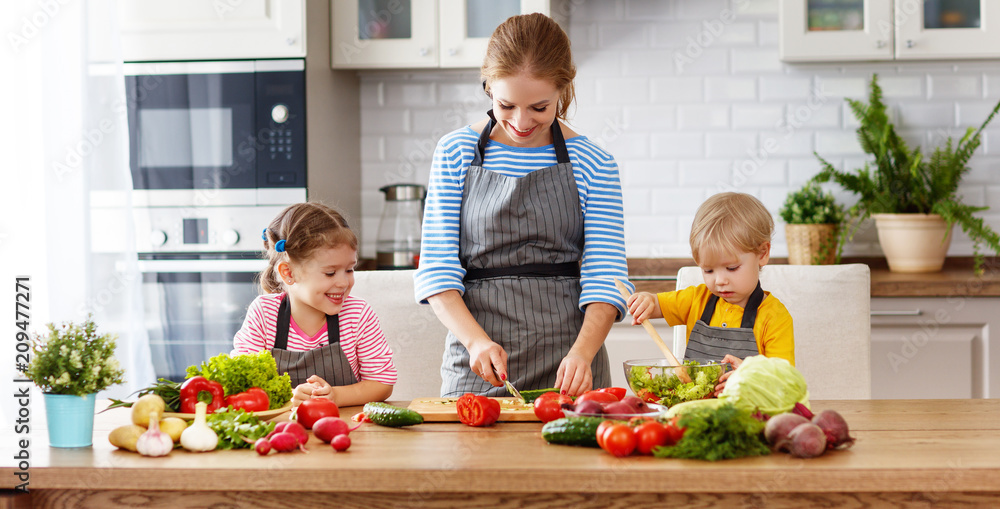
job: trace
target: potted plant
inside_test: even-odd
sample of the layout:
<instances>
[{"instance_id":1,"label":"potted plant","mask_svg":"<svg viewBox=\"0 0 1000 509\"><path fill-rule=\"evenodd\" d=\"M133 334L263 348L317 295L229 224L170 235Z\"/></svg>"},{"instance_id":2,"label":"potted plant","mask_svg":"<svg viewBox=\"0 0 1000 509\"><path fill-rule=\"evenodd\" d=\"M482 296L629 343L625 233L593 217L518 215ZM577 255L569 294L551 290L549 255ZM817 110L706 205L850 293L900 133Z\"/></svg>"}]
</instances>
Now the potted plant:
<instances>
[{"instance_id":1,"label":"potted plant","mask_svg":"<svg viewBox=\"0 0 1000 509\"><path fill-rule=\"evenodd\" d=\"M841 222L844 220L844 211L842 206L836 203L832 193L824 193L817 184L808 181L803 187L788 194L779 214L785 223L785 234L789 252L788 259L790 265L818 265L835 263L839 254L837 239Z\"/></svg>"},{"instance_id":2,"label":"potted plant","mask_svg":"<svg viewBox=\"0 0 1000 509\"><path fill-rule=\"evenodd\" d=\"M859 121L858 138L864 151L875 159L854 171L840 171L816 153L823 170L812 179L816 182L835 182L848 191L858 196L858 201L847 210L847 221L854 224L843 230L841 242L851 240L863 221L871 216L875 219L879 240L892 272L931 272L941 270L950 241L952 226L957 223L973 242L976 274L981 274L984 257L981 251L983 244L996 253L1000 253L1000 237L974 213L988 209L964 204L957 190L962 178L969 170L967 163L980 143L982 131L998 112L999 102L979 128L970 127L956 144L950 136L944 145L936 147L928 160L919 147L911 149L897 133L888 116L876 75L872 75L869 104L847 98L851 109Z\"/></svg>"},{"instance_id":3,"label":"potted plant","mask_svg":"<svg viewBox=\"0 0 1000 509\"><path fill-rule=\"evenodd\" d=\"M116 344L116 336L110 334L98 335L93 320L89 316L82 325L66 323L59 327L51 323L47 325L48 333L46 337L36 334L32 342L32 356L25 375L43 390L49 433L50 446L58 447L82 447L92 445L94 408L97 392L115 384L122 383L124 373L114 355Z\"/></svg>"}]
</instances>

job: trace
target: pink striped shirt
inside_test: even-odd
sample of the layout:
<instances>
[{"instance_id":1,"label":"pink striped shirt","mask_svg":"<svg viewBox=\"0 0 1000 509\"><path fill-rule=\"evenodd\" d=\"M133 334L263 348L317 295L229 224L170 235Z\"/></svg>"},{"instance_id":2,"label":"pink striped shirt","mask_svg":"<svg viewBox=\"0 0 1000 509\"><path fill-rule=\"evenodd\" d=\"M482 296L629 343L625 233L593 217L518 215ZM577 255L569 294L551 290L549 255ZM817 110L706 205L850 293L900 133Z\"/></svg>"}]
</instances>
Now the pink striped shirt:
<instances>
[{"instance_id":1,"label":"pink striped shirt","mask_svg":"<svg viewBox=\"0 0 1000 509\"><path fill-rule=\"evenodd\" d=\"M348 295L339 314L340 343L357 381L370 380L392 385L397 381L397 371L392 361L392 351L386 341L377 316L364 299ZM277 329L278 308L285 293L259 295L249 306L242 328L235 334L233 355L255 353L273 348ZM325 324L315 336L309 337L292 318L289 329L287 349L291 351L308 351L327 344L327 328Z\"/></svg>"}]
</instances>

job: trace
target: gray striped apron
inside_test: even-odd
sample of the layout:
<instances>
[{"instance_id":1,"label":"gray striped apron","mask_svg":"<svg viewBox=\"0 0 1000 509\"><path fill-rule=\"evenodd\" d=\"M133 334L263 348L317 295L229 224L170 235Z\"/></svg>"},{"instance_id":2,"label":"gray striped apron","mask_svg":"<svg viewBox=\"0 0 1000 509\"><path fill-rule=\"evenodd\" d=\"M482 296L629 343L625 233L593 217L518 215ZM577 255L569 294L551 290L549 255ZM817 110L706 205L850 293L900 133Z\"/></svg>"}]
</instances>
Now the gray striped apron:
<instances>
[{"instance_id":1,"label":"gray striped apron","mask_svg":"<svg viewBox=\"0 0 1000 509\"><path fill-rule=\"evenodd\" d=\"M558 366L576 340L584 320L584 314L579 308L581 290L579 261L582 257L584 241L583 217L573 170L558 121L554 122L551 130L557 158L556 165L533 171L522 177L509 177L483 168L483 157L495 120L490 110L490 120L482 132L464 185L460 224L459 258L466 271L464 301L469 310L491 339L501 345L508 354L508 379L519 389L538 389L552 387L555 383ZM494 387L471 371L469 353L459 340L449 331L442 363L442 397L457 396L468 392L491 396L507 396L505 387ZM591 364L595 388L609 386L611 382L607 352L603 345Z\"/></svg>"},{"instance_id":2,"label":"gray striped apron","mask_svg":"<svg viewBox=\"0 0 1000 509\"><path fill-rule=\"evenodd\" d=\"M328 344L312 350L304 351L293 351L287 350L288 333L291 319L290 305L287 294L283 298L278 311L276 332L274 346L271 351L276 361L279 374L286 372L290 375L292 387L305 383L308 377L315 374L333 386L345 386L357 383L349 362L341 347L340 340L339 315L327 315Z\"/></svg>"},{"instance_id":3,"label":"gray striped apron","mask_svg":"<svg viewBox=\"0 0 1000 509\"><path fill-rule=\"evenodd\" d=\"M753 329L757 314L758 308L765 296L759 282L749 298L743 314L739 328L717 327L709 326L719 297L713 294L709 298L702 315L692 328L685 352L684 359L694 359L701 363L712 362L717 362L723 359L726 354L731 354L742 359L754 355L758 355L759 351Z\"/></svg>"}]
</instances>

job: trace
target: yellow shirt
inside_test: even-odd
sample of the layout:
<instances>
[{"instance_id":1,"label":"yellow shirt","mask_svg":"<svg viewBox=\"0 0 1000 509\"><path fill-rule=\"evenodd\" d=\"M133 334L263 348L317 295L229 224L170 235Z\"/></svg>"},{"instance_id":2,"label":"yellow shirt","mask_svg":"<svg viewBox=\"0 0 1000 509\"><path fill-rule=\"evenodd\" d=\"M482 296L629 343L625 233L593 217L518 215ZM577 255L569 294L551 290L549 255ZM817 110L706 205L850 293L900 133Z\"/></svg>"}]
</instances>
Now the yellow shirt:
<instances>
[{"instance_id":1,"label":"yellow shirt","mask_svg":"<svg viewBox=\"0 0 1000 509\"><path fill-rule=\"evenodd\" d=\"M794 343L792 318L783 304L769 292L765 291L765 297L759 306L753 330L759 352L768 357L777 357L787 359L794 367ZM706 285L702 284L677 291L657 293L657 297L662 314L670 326L686 325L689 340L693 326L700 318L711 294ZM709 326L716 327L740 327L744 309L719 298Z\"/></svg>"}]
</instances>

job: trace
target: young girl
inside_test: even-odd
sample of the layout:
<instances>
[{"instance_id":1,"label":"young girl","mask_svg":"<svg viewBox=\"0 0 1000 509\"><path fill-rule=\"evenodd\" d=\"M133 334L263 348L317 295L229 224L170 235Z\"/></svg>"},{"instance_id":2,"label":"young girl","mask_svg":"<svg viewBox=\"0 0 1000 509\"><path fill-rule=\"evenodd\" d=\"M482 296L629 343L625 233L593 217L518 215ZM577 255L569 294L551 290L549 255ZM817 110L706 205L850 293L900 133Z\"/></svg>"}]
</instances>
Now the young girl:
<instances>
[{"instance_id":1,"label":"young girl","mask_svg":"<svg viewBox=\"0 0 1000 509\"><path fill-rule=\"evenodd\" d=\"M234 339L234 355L270 350L275 357L279 373L289 372L294 389L293 406L313 396L325 396L341 407L388 399L398 375L391 359L392 351L386 342L377 317L365 300L349 295L354 283L354 268L357 263L358 240L341 215L333 209L317 203L303 203L290 206L281 212L263 232L264 247L269 259L268 267L259 275L263 293L251 303L244 322Z\"/></svg>"},{"instance_id":2,"label":"young girl","mask_svg":"<svg viewBox=\"0 0 1000 509\"><path fill-rule=\"evenodd\" d=\"M657 294L638 292L629 297L628 304L635 325L648 318L665 318L669 325L687 325L688 338L685 358L706 362L723 360L737 367L746 356L761 355L784 358L794 365L794 345L792 319L786 308L771 293L762 290L759 281L760 270L768 263L774 223L771 215L760 201L748 194L727 192L713 195L699 207L693 222L690 240L694 260L701 267L705 284ZM720 392L729 373L725 373L715 391Z\"/></svg>"}]
</instances>

